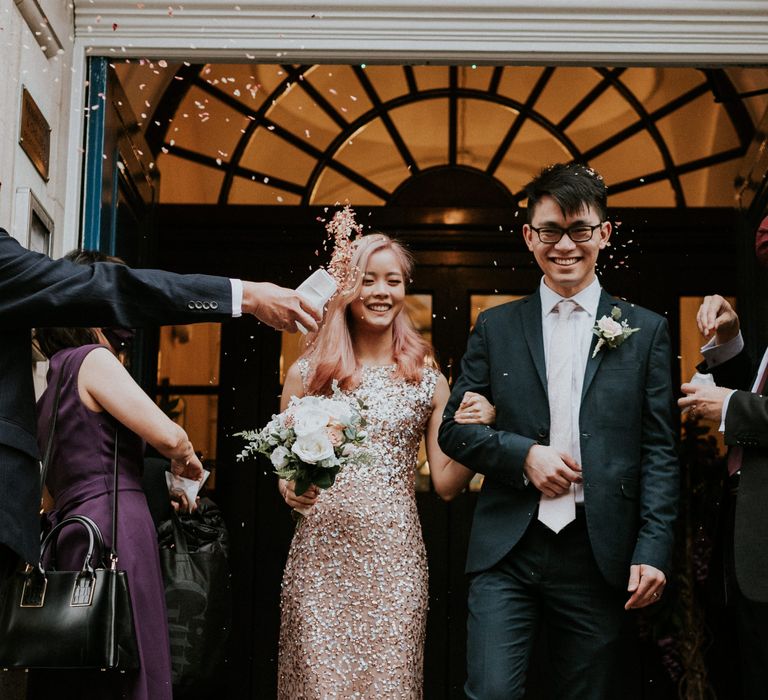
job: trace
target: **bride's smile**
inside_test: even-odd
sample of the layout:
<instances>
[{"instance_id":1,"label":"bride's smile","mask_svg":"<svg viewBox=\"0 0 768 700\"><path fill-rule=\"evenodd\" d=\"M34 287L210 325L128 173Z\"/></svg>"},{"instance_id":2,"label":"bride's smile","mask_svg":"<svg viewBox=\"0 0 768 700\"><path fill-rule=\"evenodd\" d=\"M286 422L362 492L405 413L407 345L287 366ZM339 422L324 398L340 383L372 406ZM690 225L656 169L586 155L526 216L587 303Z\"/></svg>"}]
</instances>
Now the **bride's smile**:
<instances>
[{"instance_id":1,"label":"bride's smile","mask_svg":"<svg viewBox=\"0 0 768 700\"><path fill-rule=\"evenodd\" d=\"M358 331L368 328L383 330L389 327L403 308L405 297L405 289L404 278L400 262L392 250L384 249L371 254L363 279L359 297L350 304L350 312Z\"/></svg>"}]
</instances>

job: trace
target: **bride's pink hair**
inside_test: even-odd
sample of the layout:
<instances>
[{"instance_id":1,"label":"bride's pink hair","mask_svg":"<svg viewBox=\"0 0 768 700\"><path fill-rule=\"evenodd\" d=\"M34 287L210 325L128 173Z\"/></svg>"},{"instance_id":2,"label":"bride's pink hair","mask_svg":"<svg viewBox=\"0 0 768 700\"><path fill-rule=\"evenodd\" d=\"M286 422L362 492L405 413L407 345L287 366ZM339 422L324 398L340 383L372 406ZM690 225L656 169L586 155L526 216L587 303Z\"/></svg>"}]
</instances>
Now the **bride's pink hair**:
<instances>
[{"instance_id":1,"label":"bride's pink hair","mask_svg":"<svg viewBox=\"0 0 768 700\"><path fill-rule=\"evenodd\" d=\"M307 388L307 394L319 395L330 393L333 380L337 378L340 388L350 391L359 385L362 367L355 356L349 322L349 305L361 295L364 274L372 255L383 250L391 250L398 260L405 282L409 282L413 266L412 256L404 247L384 234L377 233L364 236L357 241L349 264L354 273L353 283L346 293L340 293L330 301L321 329L313 336L308 338L308 345L303 355L310 360L310 375ZM434 362L432 348L411 325L407 312L403 309L393 321L393 354L396 365L395 375L409 382L418 383L421 379L425 364Z\"/></svg>"}]
</instances>

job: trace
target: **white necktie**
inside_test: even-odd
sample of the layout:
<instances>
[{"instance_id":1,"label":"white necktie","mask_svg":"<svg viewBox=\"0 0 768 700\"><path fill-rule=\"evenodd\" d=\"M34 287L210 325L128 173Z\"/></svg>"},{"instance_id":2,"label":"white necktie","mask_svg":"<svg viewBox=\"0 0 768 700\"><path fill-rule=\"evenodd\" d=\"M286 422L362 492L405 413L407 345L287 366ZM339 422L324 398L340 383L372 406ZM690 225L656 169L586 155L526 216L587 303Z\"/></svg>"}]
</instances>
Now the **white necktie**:
<instances>
[{"instance_id":1,"label":"white necktie","mask_svg":"<svg viewBox=\"0 0 768 700\"><path fill-rule=\"evenodd\" d=\"M575 301L563 300L558 303L558 319L551 335L547 373L548 394L550 409L550 445L560 452L572 454L572 422L573 418L572 395L574 358L575 347L572 335L571 313L576 307ZM572 485L567 492L557 497L549 497L543 494L540 499L538 519L556 533L575 519L575 499Z\"/></svg>"}]
</instances>

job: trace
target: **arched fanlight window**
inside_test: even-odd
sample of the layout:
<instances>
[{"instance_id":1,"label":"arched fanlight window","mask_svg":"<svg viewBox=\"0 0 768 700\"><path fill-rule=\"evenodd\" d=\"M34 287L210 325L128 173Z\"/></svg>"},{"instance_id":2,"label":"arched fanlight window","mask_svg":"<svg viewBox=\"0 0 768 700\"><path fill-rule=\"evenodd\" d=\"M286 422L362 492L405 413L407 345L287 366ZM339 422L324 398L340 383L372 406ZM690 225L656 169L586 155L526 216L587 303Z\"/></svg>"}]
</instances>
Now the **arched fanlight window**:
<instances>
[{"instance_id":1,"label":"arched fanlight window","mask_svg":"<svg viewBox=\"0 0 768 700\"><path fill-rule=\"evenodd\" d=\"M682 207L732 204L734 177L754 131L753 119L726 71L684 68L369 66L209 64L166 67L171 76L144 128L161 172L161 201L255 204L324 205L347 200L359 205L385 205L405 201L409 183L447 169L487 179L514 204L522 201L521 185L543 165L551 162L576 160L590 163L607 178L612 205Z\"/></svg>"}]
</instances>

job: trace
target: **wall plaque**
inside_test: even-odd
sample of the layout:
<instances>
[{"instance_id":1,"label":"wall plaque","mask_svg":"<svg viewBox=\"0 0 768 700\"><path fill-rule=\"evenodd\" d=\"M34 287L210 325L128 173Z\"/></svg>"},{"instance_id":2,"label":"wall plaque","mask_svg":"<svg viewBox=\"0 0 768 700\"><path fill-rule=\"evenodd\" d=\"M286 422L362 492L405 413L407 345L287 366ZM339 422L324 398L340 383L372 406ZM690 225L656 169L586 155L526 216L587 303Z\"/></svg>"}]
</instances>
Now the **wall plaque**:
<instances>
[{"instance_id":1,"label":"wall plaque","mask_svg":"<svg viewBox=\"0 0 768 700\"><path fill-rule=\"evenodd\" d=\"M51 128L36 103L27 89L23 87L22 97L19 144L43 179L47 182L49 178L50 138Z\"/></svg>"}]
</instances>

